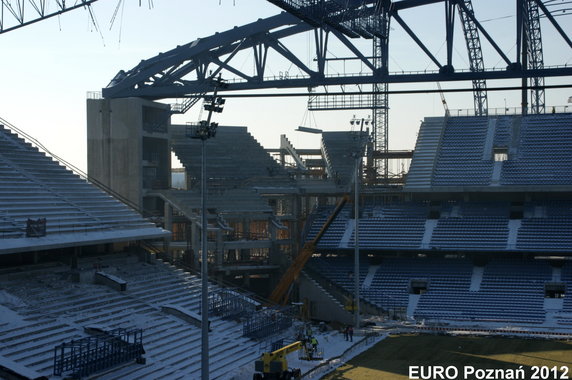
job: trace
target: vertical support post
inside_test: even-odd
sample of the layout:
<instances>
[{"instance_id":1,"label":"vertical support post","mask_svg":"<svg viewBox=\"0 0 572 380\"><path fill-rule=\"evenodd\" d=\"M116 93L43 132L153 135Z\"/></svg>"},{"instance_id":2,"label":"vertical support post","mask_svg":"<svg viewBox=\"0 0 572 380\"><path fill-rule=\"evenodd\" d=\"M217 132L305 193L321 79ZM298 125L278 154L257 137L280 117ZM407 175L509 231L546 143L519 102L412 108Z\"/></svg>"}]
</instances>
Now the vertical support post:
<instances>
[{"instance_id":1,"label":"vertical support post","mask_svg":"<svg viewBox=\"0 0 572 380\"><path fill-rule=\"evenodd\" d=\"M387 157L387 153L389 148L389 96L387 92L389 88L386 80L373 84L373 105L372 109L373 141L373 150L384 152L386 156L382 159L372 159L373 167L368 167L368 177L373 180L378 174L382 176L382 181L385 185L389 183L389 162ZM388 75L389 47L390 19L390 12L385 6L380 4L374 19L374 25L377 31L377 35L373 39L373 62L376 72L380 75Z\"/></svg>"},{"instance_id":2,"label":"vertical support post","mask_svg":"<svg viewBox=\"0 0 572 380\"><path fill-rule=\"evenodd\" d=\"M201 256L202 260L201 267L201 282L202 286L201 309L201 329L201 380L209 380L209 360L208 321L208 253L207 230L206 201L207 197L206 158L206 139L201 139L202 158L201 169L201 244L202 248Z\"/></svg>"},{"instance_id":3,"label":"vertical support post","mask_svg":"<svg viewBox=\"0 0 572 380\"><path fill-rule=\"evenodd\" d=\"M173 210L171 205L167 201L164 204L164 228L169 231L173 231L173 222L172 224L173 216ZM174 237L171 235L163 240L163 248L168 257L172 257L170 253L170 243Z\"/></svg>"},{"instance_id":4,"label":"vertical support post","mask_svg":"<svg viewBox=\"0 0 572 380\"><path fill-rule=\"evenodd\" d=\"M525 71L528 67L528 9L526 0L517 0L517 58L520 63L520 68ZM528 107L528 79L523 76L521 80L521 114L526 116Z\"/></svg>"},{"instance_id":5,"label":"vertical support post","mask_svg":"<svg viewBox=\"0 0 572 380\"><path fill-rule=\"evenodd\" d=\"M193 267L195 270L199 270L199 257L198 252L199 254L200 246L199 248L200 242L199 235L197 225L198 220L194 219L190 219L191 243L191 247L193 254Z\"/></svg>"},{"instance_id":6,"label":"vertical support post","mask_svg":"<svg viewBox=\"0 0 572 380\"><path fill-rule=\"evenodd\" d=\"M359 251L359 186L361 155L361 130L360 133L360 145L356 154L355 172L354 181L354 218L355 228L354 237L355 235L354 244L354 285L355 289L354 302L354 324L356 329L360 327L360 288ZM362 118L362 127L364 122Z\"/></svg>"},{"instance_id":7,"label":"vertical support post","mask_svg":"<svg viewBox=\"0 0 572 380\"><path fill-rule=\"evenodd\" d=\"M455 3L448 0L445 2L446 26L446 34L447 56L447 66L450 71L453 67L452 58L453 48L454 26L455 17L454 16L454 11Z\"/></svg>"},{"instance_id":8,"label":"vertical support post","mask_svg":"<svg viewBox=\"0 0 572 380\"><path fill-rule=\"evenodd\" d=\"M219 229L216 234L216 248L215 253L216 257L215 261L217 266L222 266L224 261L223 237L222 230Z\"/></svg>"},{"instance_id":9,"label":"vertical support post","mask_svg":"<svg viewBox=\"0 0 572 380\"><path fill-rule=\"evenodd\" d=\"M201 165L201 249L201 293L202 291L201 303L201 380L209 380L209 339L208 335L209 331L208 320L208 239L207 208L207 185L206 162L207 155L206 150L206 140L214 136L217 124L211 124L212 112L222 112L224 101L217 98L217 93L220 86L224 86L224 82L219 74L218 78L214 80L214 91L210 103L205 105L205 109L209 111L206 122L200 122L197 136L193 137L201 139L202 160Z\"/></svg>"}]
</instances>

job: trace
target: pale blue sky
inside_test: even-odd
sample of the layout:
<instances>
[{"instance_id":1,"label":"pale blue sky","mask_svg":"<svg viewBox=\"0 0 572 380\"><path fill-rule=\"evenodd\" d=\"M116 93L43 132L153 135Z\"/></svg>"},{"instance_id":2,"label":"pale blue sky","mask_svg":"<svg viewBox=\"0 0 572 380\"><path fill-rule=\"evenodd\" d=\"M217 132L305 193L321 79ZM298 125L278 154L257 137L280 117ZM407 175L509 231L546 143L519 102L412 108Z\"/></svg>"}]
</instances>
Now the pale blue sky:
<instances>
[{"instance_id":1,"label":"pale blue sky","mask_svg":"<svg viewBox=\"0 0 572 380\"><path fill-rule=\"evenodd\" d=\"M104 38L92 27L87 10L78 10L0 36L2 78L0 93L0 116L41 141L51 150L81 168L86 168L86 133L85 106L86 92L101 90L118 71L130 69L140 61L194 40L278 13L280 9L264 0L231 0L193 0L153 0L154 8L148 9L146 0L140 9L137 0L125 0L123 15L119 14L111 31L108 25L119 0L100 0L92 5ZM278 147L280 134L287 134L296 147L318 146L319 138L294 131L304 118L306 99L265 98L261 99L229 99L223 114L216 117L221 124L248 126L252 134L266 147ZM420 119L426 116L443 115L439 94L417 96L409 95L393 96L390 101L390 149L413 149ZM498 18L513 15L514 0L473 0L475 11L480 20L495 19L485 23L500 46L509 50L514 43L514 17ZM422 38L427 45L441 57L445 54L444 40L443 5L439 4L401 13L403 17ZM435 69L431 63L405 35L397 23L393 23L390 51L390 71ZM550 25L545 25L543 36L546 65L572 64L572 52L554 32ZM359 117L369 115L368 111L337 111L333 112L315 112L317 127L327 130L349 129L349 120L354 113ZM304 62L311 63L309 36L300 36L288 41L288 46L299 54ZM519 106L518 92L489 94L489 107L503 107L505 98L508 106ZM450 109L472 108L472 93L446 95ZM547 105L564 105L572 90L547 91ZM267 74L277 74L281 71L293 70L289 64L271 54ZM483 42L486 67L504 67L504 62ZM462 38L456 46L455 66L459 68L469 67ZM186 116L175 118L175 122L196 121L197 115L192 109ZM558 18L565 30L572 31L572 16ZM333 42L330 49L337 56L347 54ZM546 83L571 83L571 78L548 79ZM356 42L368 53L371 41ZM343 71L344 66L331 64L330 72ZM489 82L490 87L518 83ZM246 56L243 64L248 68L251 63ZM347 64L346 71L360 70Z\"/></svg>"}]
</instances>

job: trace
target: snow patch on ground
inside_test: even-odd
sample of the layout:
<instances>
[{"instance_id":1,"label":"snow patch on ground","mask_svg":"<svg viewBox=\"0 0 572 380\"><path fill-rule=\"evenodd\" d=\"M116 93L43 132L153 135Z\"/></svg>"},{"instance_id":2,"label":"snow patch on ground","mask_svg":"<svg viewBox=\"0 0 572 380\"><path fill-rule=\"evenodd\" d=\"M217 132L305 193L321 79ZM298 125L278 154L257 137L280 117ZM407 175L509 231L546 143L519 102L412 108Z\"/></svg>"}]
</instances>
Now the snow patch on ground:
<instances>
[{"instance_id":1,"label":"snow patch on ground","mask_svg":"<svg viewBox=\"0 0 572 380\"><path fill-rule=\"evenodd\" d=\"M301 350L287 355L289 368L300 368L304 379L317 379L330 372L342 365L352 358L367 350L387 336L387 333L380 336L367 338L363 336L354 335L354 342L346 341L343 334L337 331L332 331L323 333L314 333L319 343L318 351L323 351L323 359L311 361L299 359ZM223 380L251 380L255 371L254 362L237 369L233 375L226 378Z\"/></svg>"},{"instance_id":2,"label":"snow patch on ground","mask_svg":"<svg viewBox=\"0 0 572 380\"><path fill-rule=\"evenodd\" d=\"M25 324L22 317L16 312L10 309L10 307L20 307L26 305L24 301L17 297L4 291L0 290L0 326L12 328Z\"/></svg>"},{"instance_id":3,"label":"snow patch on ground","mask_svg":"<svg viewBox=\"0 0 572 380\"><path fill-rule=\"evenodd\" d=\"M22 317L17 313L1 305L0 306L0 326L6 326L6 325L10 328L20 326L26 323L22 321Z\"/></svg>"},{"instance_id":4,"label":"snow patch on ground","mask_svg":"<svg viewBox=\"0 0 572 380\"><path fill-rule=\"evenodd\" d=\"M19 298L5 291L1 290L0 291L0 304L8 305L10 306L19 307L26 306L25 302Z\"/></svg>"}]
</instances>

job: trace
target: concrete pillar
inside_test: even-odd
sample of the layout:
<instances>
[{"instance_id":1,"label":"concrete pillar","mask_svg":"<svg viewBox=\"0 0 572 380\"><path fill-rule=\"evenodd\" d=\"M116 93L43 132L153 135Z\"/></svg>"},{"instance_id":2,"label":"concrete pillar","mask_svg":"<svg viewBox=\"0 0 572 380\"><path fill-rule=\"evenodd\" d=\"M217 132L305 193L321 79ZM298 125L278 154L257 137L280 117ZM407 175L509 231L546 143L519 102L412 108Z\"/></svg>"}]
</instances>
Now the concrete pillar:
<instances>
[{"instance_id":1,"label":"concrete pillar","mask_svg":"<svg viewBox=\"0 0 572 380\"><path fill-rule=\"evenodd\" d=\"M78 263L82 248L80 247L74 247L70 258L71 280L73 282L77 283L81 282L81 277Z\"/></svg>"},{"instance_id":2,"label":"concrete pillar","mask_svg":"<svg viewBox=\"0 0 572 380\"><path fill-rule=\"evenodd\" d=\"M269 223L269 231L270 235L271 245L268 258L270 264L279 264L281 260L280 260L282 255L280 255L280 248L277 242L277 237L278 229L273 222L269 220L268 225Z\"/></svg>"},{"instance_id":3,"label":"concrete pillar","mask_svg":"<svg viewBox=\"0 0 572 380\"><path fill-rule=\"evenodd\" d=\"M190 219L191 227L191 246L193 253L194 269L198 271L200 267L199 262L200 240L200 232L198 228L196 219Z\"/></svg>"},{"instance_id":4,"label":"concrete pillar","mask_svg":"<svg viewBox=\"0 0 572 380\"><path fill-rule=\"evenodd\" d=\"M248 237L250 233L250 225L251 221L247 219L245 219L242 221L243 231L243 237Z\"/></svg>"},{"instance_id":5,"label":"concrete pillar","mask_svg":"<svg viewBox=\"0 0 572 380\"><path fill-rule=\"evenodd\" d=\"M224 260L223 239L223 234L221 229L218 229L216 233L215 259L216 265L219 266L223 265Z\"/></svg>"},{"instance_id":6,"label":"concrete pillar","mask_svg":"<svg viewBox=\"0 0 572 380\"><path fill-rule=\"evenodd\" d=\"M250 259L250 249L240 249L240 261L249 261Z\"/></svg>"},{"instance_id":7,"label":"concrete pillar","mask_svg":"<svg viewBox=\"0 0 572 380\"><path fill-rule=\"evenodd\" d=\"M250 227L251 221L248 219L243 219L242 223L243 229L243 238L249 239L251 230ZM249 261L250 259L250 249L241 249L240 252L240 261Z\"/></svg>"},{"instance_id":8,"label":"concrete pillar","mask_svg":"<svg viewBox=\"0 0 572 380\"><path fill-rule=\"evenodd\" d=\"M76 270L79 268L78 263L78 258L81 252L81 247L74 247L73 250L71 257L70 264L70 266L72 270Z\"/></svg>"},{"instance_id":9,"label":"concrete pillar","mask_svg":"<svg viewBox=\"0 0 572 380\"><path fill-rule=\"evenodd\" d=\"M164 229L169 230L167 231L172 231L173 223L172 224L173 216L173 208L168 202L164 202ZM168 235L170 236L164 238L163 243L163 248L165 253L168 257L172 257L170 253L170 243L172 239L172 235Z\"/></svg>"},{"instance_id":10,"label":"concrete pillar","mask_svg":"<svg viewBox=\"0 0 572 380\"><path fill-rule=\"evenodd\" d=\"M298 252L298 248L300 245L300 235L303 228L303 224L301 212L302 206L301 208L302 202L302 196L296 196L293 200L292 214L297 221L292 227L293 229L291 238L293 243L292 252L293 256L297 256Z\"/></svg>"}]
</instances>

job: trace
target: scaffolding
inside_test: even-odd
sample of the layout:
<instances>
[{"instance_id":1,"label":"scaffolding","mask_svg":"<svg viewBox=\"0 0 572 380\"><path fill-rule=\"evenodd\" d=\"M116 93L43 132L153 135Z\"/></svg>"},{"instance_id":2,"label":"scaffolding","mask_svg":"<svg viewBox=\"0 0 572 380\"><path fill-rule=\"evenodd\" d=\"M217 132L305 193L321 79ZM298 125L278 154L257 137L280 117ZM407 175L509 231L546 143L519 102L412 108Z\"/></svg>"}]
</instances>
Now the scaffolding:
<instances>
[{"instance_id":1,"label":"scaffolding","mask_svg":"<svg viewBox=\"0 0 572 380\"><path fill-rule=\"evenodd\" d=\"M209 315L213 315L218 316L224 319L237 319L254 313L256 309L256 304L248 300L243 296L231 290L225 289L220 290L209 294L208 305Z\"/></svg>"},{"instance_id":2,"label":"scaffolding","mask_svg":"<svg viewBox=\"0 0 572 380\"><path fill-rule=\"evenodd\" d=\"M253 339L263 339L279 333L284 330L290 328L292 325L292 317L291 317L282 311L277 309L265 309L255 313L246 319L243 325L243 336Z\"/></svg>"},{"instance_id":3,"label":"scaffolding","mask_svg":"<svg viewBox=\"0 0 572 380\"><path fill-rule=\"evenodd\" d=\"M123 329L115 329L92 337L88 337L64 343L55 347L54 352L54 365L53 374L56 376L68 375L75 378L80 378L129 361L134 360L141 362L144 351L142 341L142 329L135 329L131 330Z\"/></svg>"}]
</instances>

